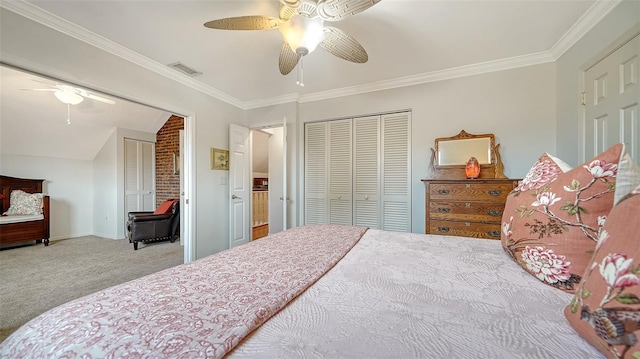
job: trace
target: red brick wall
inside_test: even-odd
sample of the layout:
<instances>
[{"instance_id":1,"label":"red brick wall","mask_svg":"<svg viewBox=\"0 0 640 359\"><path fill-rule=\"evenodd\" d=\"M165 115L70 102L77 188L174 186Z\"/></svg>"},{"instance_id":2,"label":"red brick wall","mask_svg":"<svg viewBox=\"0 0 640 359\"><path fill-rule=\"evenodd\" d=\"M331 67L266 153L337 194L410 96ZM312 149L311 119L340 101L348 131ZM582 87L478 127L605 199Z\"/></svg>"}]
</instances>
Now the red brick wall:
<instances>
[{"instance_id":1,"label":"red brick wall","mask_svg":"<svg viewBox=\"0 0 640 359\"><path fill-rule=\"evenodd\" d=\"M179 130L184 129L184 119L178 116L172 115L159 131L156 133L156 207L166 200L172 198L179 198L180 192L180 181L179 174L174 174L173 153L179 153Z\"/></svg>"}]
</instances>

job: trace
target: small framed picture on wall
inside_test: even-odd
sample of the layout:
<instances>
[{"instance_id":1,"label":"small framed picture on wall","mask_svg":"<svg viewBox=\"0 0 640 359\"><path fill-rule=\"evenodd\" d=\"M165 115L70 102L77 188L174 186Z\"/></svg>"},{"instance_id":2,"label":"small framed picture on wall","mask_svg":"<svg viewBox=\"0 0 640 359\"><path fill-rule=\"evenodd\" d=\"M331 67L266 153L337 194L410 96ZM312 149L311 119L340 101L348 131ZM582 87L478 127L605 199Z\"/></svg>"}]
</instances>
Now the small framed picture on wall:
<instances>
[{"instance_id":1,"label":"small framed picture on wall","mask_svg":"<svg viewBox=\"0 0 640 359\"><path fill-rule=\"evenodd\" d=\"M219 149L215 148L211 148L211 169L216 170L229 170L229 151L227 150Z\"/></svg>"}]
</instances>

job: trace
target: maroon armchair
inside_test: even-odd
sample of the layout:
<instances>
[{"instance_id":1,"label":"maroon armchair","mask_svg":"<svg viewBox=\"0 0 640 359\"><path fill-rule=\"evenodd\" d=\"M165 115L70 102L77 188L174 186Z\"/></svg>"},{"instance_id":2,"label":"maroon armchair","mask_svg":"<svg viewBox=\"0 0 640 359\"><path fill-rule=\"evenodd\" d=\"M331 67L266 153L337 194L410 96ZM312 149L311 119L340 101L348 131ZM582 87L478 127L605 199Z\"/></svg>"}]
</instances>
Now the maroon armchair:
<instances>
[{"instance_id":1,"label":"maroon armchair","mask_svg":"<svg viewBox=\"0 0 640 359\"><path fill-rule=\"evenodd\" d=\"M127 230L129 242L134 244L134 250L138 250L138 242L144 242L142 243L170 240L172 244L179 235L179 200L171 199L166 201L154 212L128 212Z\"/></svg>"}]
</instances>

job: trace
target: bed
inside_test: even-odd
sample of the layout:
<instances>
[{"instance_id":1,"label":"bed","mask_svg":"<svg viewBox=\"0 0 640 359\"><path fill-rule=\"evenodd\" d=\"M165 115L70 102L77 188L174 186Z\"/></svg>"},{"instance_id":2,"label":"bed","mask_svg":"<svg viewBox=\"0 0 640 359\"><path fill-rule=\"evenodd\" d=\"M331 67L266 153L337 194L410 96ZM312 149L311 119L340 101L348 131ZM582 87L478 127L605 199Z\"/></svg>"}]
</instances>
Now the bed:
<instances>
[{"instance_id":1,"label":"bed","mask_svg":"<svg viewBox=\"0 0 640 359\"><path fill-rule=\"evenodd\" d=\"M48 195L43 195L40 213L34 214L19 214L0 217L0 245L11 245L35 241L35 243L40 243L44 242L45 247L49 244L50 232L50 199ZM43 193L43 184L44 180L38 179L30 179L16 178L2 175L0 178L0 186L1 192L0 201L2 213L6 213L11 207L10 199L13 191L23 191L29 194Z\"/></svg>"},{"instance_id":2,"label":"bed","mask_svg":"<svg viewBox=\"0 0 640 359\"><path fill-rule=\"evenodd\" d=\"M449 236L402 233L339 225L307 225L264 237L257 241L97 292L50 310L24 325L0 344L0 357L66 357L217 358L297 358L301 357L348 358L599 358L603 355L578 335L563 316L563 310L572 299L572 295L544 284L524 271L504 253L500 241Z\"/></svg>"}]
</instances>

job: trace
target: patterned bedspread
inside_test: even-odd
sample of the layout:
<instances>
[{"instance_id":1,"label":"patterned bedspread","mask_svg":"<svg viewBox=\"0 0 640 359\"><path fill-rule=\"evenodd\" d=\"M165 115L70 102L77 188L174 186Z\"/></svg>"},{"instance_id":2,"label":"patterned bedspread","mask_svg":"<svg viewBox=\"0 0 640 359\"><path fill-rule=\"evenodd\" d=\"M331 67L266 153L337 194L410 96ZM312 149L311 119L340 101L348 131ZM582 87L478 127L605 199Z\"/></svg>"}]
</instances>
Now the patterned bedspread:
<instances>
[{"instance_id":1,"label":"patterned bedspread","mask_svg":"<svg viewBox=\"0 0 640 359\"><path fill-rule=\"evenodd\" d=\"M388 232L369 229L353 249L330 271L306 291L249 336L229 354L229 358L532 358L604 358L602 354L580 337L569 325L563 314L563 309L571 300L571 295L546 285L534 278L506 256L499 241L467 238Z\"/></svg>"},{"instance_id":2,"label":"patterned bedspread","mask_svg":"<svg viewBox=\"0 0 640 359\"><path fill-rule=\"evenodd\" d=\"M0 357L16 358L214 358L223 356L248 334L277 312L335 265L360 239L366 228L331 225L311 225L293 229L183 265L172 268L89 295L53 309L27 323L0 344Z\"/></svg>"}]
</instances>

